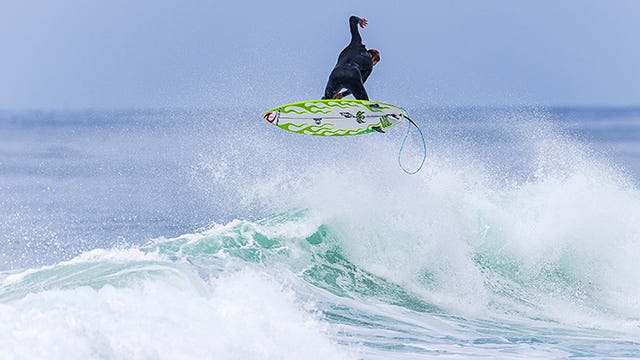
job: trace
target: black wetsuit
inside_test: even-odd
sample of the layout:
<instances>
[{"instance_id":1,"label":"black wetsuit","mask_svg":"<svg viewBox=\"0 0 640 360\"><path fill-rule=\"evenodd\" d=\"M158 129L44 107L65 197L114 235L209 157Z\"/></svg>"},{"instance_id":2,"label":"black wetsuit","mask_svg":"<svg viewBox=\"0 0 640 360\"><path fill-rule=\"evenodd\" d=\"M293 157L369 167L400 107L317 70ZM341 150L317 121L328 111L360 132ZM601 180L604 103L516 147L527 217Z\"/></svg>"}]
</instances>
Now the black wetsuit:
<instances>
[{"instance_id":1,"label":"black wetsuit","mask_svg":"<svg viewBox=\"0 0 640 360\"><path fill-rule=\"evenodd\" d=\"M371 73L373 66L372 60L364 44L358 30L359 18L352 15L349 19L351 35L351 42L339 55L337 63L330 76L326 86L323 99L332 99L344 88L348 90L344 95L352 93L356 99L363 100L369 100L367 93L363 85Z\"/></svg>"}]
</instances>

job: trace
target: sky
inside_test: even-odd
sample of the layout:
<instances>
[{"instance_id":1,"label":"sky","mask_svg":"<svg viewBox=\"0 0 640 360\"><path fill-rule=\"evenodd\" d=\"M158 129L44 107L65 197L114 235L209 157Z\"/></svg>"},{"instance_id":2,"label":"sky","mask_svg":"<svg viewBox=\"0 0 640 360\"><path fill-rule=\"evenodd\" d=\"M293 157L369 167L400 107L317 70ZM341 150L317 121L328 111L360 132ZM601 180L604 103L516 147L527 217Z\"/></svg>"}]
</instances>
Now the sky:
<instances>
[{"instance_id":1,"label":"sky","mask_svg":"<svg viewBox=\"0 0 640 360\"><path fill-rule=\"evenodd\" d=\"M31 0L5 1L0 5L0 109L183 108L218 108L245 104L268 108L284 103L321 97L328 77L339 53L349 41L348 16L355 15L367 18L370 24L360 32L366 45L381 51L381 61L365 85L371 99L407 106L491 106L516 105L567 106L640 106L640 0L564 0L514 1L510 0L408 1L336 1L311 2L296 0L271 1L119 0L100 1L72 0L42 1Z\"/></svg>"}]
</instances>

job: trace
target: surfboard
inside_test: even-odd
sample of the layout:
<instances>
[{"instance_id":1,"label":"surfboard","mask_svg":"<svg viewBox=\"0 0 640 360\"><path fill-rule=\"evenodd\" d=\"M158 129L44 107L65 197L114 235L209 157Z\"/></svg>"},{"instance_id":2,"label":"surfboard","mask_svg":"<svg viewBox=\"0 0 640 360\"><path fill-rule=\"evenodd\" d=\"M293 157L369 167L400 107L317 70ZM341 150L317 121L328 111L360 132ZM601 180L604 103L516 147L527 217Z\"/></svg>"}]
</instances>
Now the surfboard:
<instances>
[{"instance_id":1,"label":"surfboard","mask_svg":"<svg viewBox=\"0 0 640 360\"><path fill-rule=\"evenodd\" d=\"M273 125L285 130L301 134L320 136L348 136L379 132L383 132L387 129L401 122L405 117L405 113L402 108L385 103L375 101L348 99L338 100L309 100L283 105L263 113L263 118Z\"/></svg>"}]
</instances>

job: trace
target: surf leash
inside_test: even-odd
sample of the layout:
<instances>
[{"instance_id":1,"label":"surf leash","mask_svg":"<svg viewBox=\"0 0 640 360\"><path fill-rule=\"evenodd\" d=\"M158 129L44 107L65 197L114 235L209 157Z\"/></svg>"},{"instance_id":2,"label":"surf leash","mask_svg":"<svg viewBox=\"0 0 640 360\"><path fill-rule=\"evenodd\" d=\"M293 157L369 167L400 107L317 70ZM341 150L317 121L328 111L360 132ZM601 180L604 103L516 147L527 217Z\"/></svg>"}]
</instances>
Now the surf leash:
<instances>
[{"instance_id":1,"label":"surf leash","mask_svg":"<svg viewBox=\"0 0 640 360\"><path fill-rule=\"evenodd\" d=\"M409 121L408 125L407 130L401 144L398 154L398 163L400 167L405 173L410 174L415 174L421 170L423 166L426 159L426 142L423 134L421 130L417 124L413 120L407 116L405 111L404 117ZM422 141L423 147L423 157L421 162L419 166L416 170L412 171L407 170L402 164L401 159L401 155L404 149L405 144L410 132L412 124L417 129L420 135Z\"/></svg>"}]
</instances>

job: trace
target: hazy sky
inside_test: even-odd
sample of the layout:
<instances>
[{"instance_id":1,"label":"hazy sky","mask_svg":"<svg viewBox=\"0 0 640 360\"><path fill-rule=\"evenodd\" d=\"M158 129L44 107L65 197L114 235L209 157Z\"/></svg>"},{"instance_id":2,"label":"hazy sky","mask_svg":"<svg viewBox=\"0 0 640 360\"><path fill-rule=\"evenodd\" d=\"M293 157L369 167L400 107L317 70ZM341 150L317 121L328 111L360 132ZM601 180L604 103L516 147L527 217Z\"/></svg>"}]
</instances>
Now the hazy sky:
<instances>
[{"instance_id":1,"label":"hazy sky","mask_svg":"<svg viewBox=\"0 0 640 360\"><path fill-rule=\"evenodd\" d=\"M300 1L226 1L98 0L4 1L0 6L0 109L33 108L91 108L210 107L234 105L246 100L251 106L271 107L281 103L320 97L338 54L349 41L348 15L368 17L370 24L361 32L366 46L380 49L382 60L366 83L370 98L406 106L487 105L519 104L609 106L640 105L640 0L566 0L522 1L505 0L433 1Z\"/></svg>"}]
</instances>

